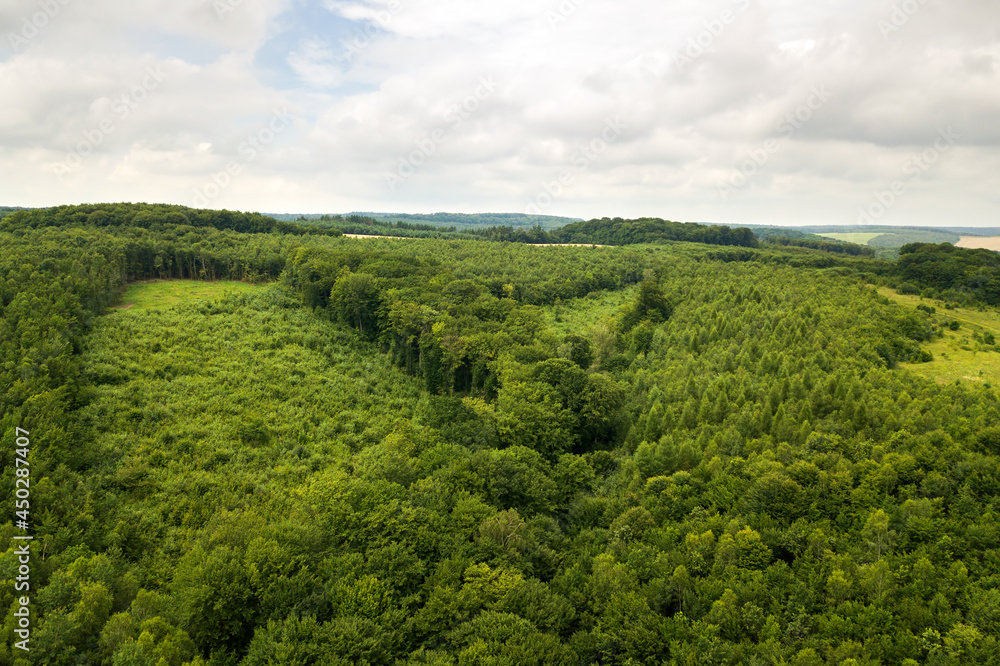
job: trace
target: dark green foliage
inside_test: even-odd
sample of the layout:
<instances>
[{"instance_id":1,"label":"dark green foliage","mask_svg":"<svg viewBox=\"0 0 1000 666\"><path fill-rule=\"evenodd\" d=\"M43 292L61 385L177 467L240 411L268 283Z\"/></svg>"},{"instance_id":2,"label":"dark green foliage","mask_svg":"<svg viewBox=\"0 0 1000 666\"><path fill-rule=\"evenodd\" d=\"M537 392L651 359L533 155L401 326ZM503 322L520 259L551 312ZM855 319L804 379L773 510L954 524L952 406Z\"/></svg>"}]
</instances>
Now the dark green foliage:
<instances>
[{"instance_id":1,"label":"dark green foliage","mask_svg":"<svg viewBox=\"0 0 1000 666\"><path fill-rule=\"evenodd\" d=\"M766 238L768 243L780 246L789 246L809 248L831 253L844 254L852 256L864 256L873 257L876 253L874 249L857 244L830 240L816 240L805 238L792 238L776 236Z\"/></svg>"},{"instance_id":2,"label":"dark green foliage","mask_svg":"<svg viewBox=\"0 0 1000 666\"><path fill-rule=\"evenodd\" d=\"M548 233L538 226L525 230L502 225L472 232L478 236L492 240L525 243L589 244L606 245L626 245L677 241L749 247L758 247L758 241L753 232L745 228L731 229L725 226L714 226L691 223L681 223L652 218L629 220L605 218L571 223Z\"/></svg>"},{"instance_id":3,"label":"dark green foliage","mask_svg":"<svg viewBox=\"0 0 1000 666\"><path fill-rule=\"evenodd\" d=\"M569 334L564 337L563 342L567 349L568 357L581 368L586 370L592 365L594 358L592 347L589 340L579 335Z\"/></svg>"},{"instance_id":4,"label":"dark green foliage","mask_svg":"<svg viewBox=\"0 0 1000 666\"><path fill-rule=\"evenodd\" d=\"M627 310L622 318L621 325L623 332L629 332L641 322L647 321L653 325L662 323L668 319L673 311L673 306L664 295L659 285L650 278L642 282L635 303ZM640 346L647 349L650 343L646 342Z\"/></svg>"},{"instance_id":5,"label":"dark green foliage","mask_svg":"<svg viewBox=\"0 0 1000 666\"><path fill-rule=\"evenodd\" d=\"M895 273L899 278L924 288L930 288L951 300L956 296L965 296L995 306L1000 304L1000 253L988 250L959 248L946 243L938 245L915 243L901 247Z\"/></svg>"},{"instance_id":6,"label":"dark green foliage","mask_svg":"<svg viewBox=\"0 0 1000 666\"><path fill-rule=\"evenodd\" d=\"M294 224L284 223L258 213L246 213L224 210L220 211L192 209L181 206L161 204L126 204L122 203L55 207L51 208L23 210L4 217L0 227L1 231L11 231L52 227L70 227L75 226L160 228L164 225L178 225L196 227L210 227L221 230L230 230L242 233L279 233L297 235L316 233L329 236L338 236L342 233L338 230L308 229Z\"/></svg>"},{"instance_id":7,"label":"dark green foliage","mask_svg":"<svg viewBox=\"0 0 1000 666\"><path fill-rule=\"evenodd\" d=\"M602 218L604 219L570 224L552 233L557 242L570 243L588 243L620 245L669 241L682 241L704 243L714 245L731 245L747 247L757 247L758 243L756 236L749 229L743 228L731 229L725 226L715 226L673 222L652 218L629 220Z\"/></svg>"},{"instance_id":8,"label":"dark green foliage","mask_svg":"<svg viewBox=\"0 0 1000 666\"><path fill-rule=\"evenodd\" d=\"M294 222L305 227L333 228L351 234L414 237L412 238L474 237L470 232L487 227L504 227L514 229L521 227L539 227L550 230L578 220L572 218L538 215L510 214L470 214L438 213L429 215L366 213L355 213L347 215L311 215L307 216L275 215L277 219Z\"/></svg>"},{"instance_id":9,"label":"dark green foliage","mask_svg":"<svg viewBox=\"0 0 1000 666\"><path fill-rule=\"evenodd\" d=\"M330 301L333 311L342 323L357 328L362 336L370 338L376 337L382 327L382 293L378 280L368 273L355 273L345 270L335 282L331 290Z\"/></svg>"}]
</instances>

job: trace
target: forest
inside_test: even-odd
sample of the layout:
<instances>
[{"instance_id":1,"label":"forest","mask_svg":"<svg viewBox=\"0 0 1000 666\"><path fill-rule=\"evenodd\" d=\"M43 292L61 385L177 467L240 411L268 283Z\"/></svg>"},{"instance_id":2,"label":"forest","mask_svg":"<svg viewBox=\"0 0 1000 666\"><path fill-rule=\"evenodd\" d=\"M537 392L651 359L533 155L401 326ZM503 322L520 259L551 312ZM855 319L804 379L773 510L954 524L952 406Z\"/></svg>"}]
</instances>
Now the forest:
<instances>
[{"instance_id":1,"label":"forest","mask_svg":"<svg viewBox=\"0 0 1000 666\"><path fill-rule=\"evenodd\" d=\"M854 256L876 256L876 251L871 248L852 243L824 239L792 238L782 236L767 237L767 242L777 245L803 247L829 252L846 254Z\"/></svg>"},{"instance_id":2,"label":"forest","mask_svg":"<svg viewBox=\"0 0 1000 666\"><path fill-rule=\"evenodd\" d=\"M747 228L730 229L726 226L714 226L691 223L683 223L651 218L644 218L633 220L603 218L586 221L572 222L549 232L538 226L527 229L514 229L508 226L496 226L470 232L491 240L530 243L624 245L678 241L693 242L716 245L728 245L750 247L758 247L758 238Z\"/></svg>"},{"instance_id":3,"label":"forest","mask_svg":"<svg viewBox=\"0 0 1000 666\"><path fill-rule=\"evenodd\" d=\"M605 218L583 221L539 216L465 215L476 222L468 221L459 216L442 214L431 216L378 216L374 214L302 216L293 221L307 228L338 230L343 233L421 238L442 238L534 244L629 245L679 241L718 245L757 247L760 239L749 229L675 222L649 218L631 220ZM860 246L842 244L785 230L785 234L821 241L838 251L854 254L875 254Z\"/></svg>"},{"instance_id":4,"label":"forest","mask_svg":"<svg viewBox=\"0 0 1000 666\"><path fill-rule=\"evenodd\" d=\"M926 348L945 334L947 307L960 305L993 317L1000 295L1000 254L929 244L906 245L896 261L760 241L750 230L652 221L598 220L532 234L584 247L543 247L494 232L404 240L344 238L338 229L244 213L141 204L112 204L11 212L0 221L0 427L7 513L3 525L0 664L131 666L236 665L692 665L885 666L1000 664L1000 403L996 387L976 376L944 382L908 369L935 367ZM18 648L17 540L27 534L31 541L30 653ZM14 523L15 469L30 469L30 527ZM976 363L1000 363L997 340L977 332ZM917 305L886 298L879 290L906 292ZM19 454L19 429L30 432L31 450Z\"/></svg>"}]
</instances>

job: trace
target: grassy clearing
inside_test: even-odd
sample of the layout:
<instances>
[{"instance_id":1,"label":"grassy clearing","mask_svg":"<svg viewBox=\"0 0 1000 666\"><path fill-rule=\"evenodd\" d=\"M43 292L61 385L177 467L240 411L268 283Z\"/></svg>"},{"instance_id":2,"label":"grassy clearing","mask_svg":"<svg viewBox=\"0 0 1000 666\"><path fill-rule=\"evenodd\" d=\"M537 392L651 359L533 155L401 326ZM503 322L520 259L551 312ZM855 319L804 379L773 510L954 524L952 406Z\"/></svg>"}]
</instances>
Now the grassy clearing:
<instances>
[{"instance_id":1,"label":"grassy clearing","mask_svg":"<svg viewBox=\"0 0 1000 666\"><path fill-rule=\"evenodd\" d=\"M235 281L220 281L212 282L189 280L159 280L132 284L124 295L119 309L127 309L136 308L140 310L157 309L165 309L184 303L213 300L229 294L249 293L260 288L259 286Z\"/></svg>"},{"instance_id":2,"label":"grassy clearing","mask_svg":"<svg viewBox=\"0 0 1000 666\"><path fill-rule=\"evenodd\" d=\"M545 308L548 324L553 333L561 337L571 333L585 334L599 321L613 317L618 313L622 306L634 300L639 288L635 286L618 292L607 291L590 294L586 297L562 302Z\"/></svg>"},{"instance_id":3,"label":"grassy clearing","mask_svg":"<svg viewBox=\"0 0 1000 666\"><path fill-rule=\"evenodd\" d=\"M840 241L853 243L861 245L867 245L873 239L885 235L882 233L829 233L825 234L817 234L823 237Z\"/></svg>"},{"instance_id":4,"label":"grassy clearing","mask_svg":"<svg viewBox=\"0 0 1000 666\"><path fill-rule=\"evenodd\" d=\"M919 305L936 308L935 320L944 330L944 336L921 346L935 356L931 363L901 365L917 374L943 384L965 381L987 384L1000 387L1000 345L987 345L980 341L985 333L993 333L1000 341L1000 312L994 309L980 311L966 308L945 309L944 302L912 295L903 295L882 287L878 293L901 305L914 308ZM960 329L953 331L946 328L949 321L959 321Z\"/></svg>"}]
</instances>

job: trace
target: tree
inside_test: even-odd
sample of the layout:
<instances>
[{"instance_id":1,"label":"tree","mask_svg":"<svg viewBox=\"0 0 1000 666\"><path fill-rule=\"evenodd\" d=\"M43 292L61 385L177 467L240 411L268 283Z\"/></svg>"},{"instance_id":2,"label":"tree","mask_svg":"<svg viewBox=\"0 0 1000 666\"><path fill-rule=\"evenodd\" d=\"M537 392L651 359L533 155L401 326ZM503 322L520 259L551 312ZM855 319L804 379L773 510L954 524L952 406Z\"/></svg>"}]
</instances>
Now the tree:
<instances>
[{"instance_id":1,"label":"tree","mask_svg":"<svg viewBox=\"0 0 1000 666\"><path fill-rule=\"evenodd\" d=\"M869 517L866 522L862 533L865 540L871 550L875 554L876 560L881 560L882 556L891 546L895 532L889 530L889 518L885 511L881 509L876 509Z\"/></svg>"},{"instance_id":2,"label":"tree","mask_svg":"<svg viewBox=\"0 0 1000 666\"><path fill-rule=\"evenodd\" d=\"M670 317L673 311L673 306L664 295L658 283L648 278L641 283L639 293L636 300L624 314L622 320L621 328L623 332L629 332L642 322L647 320L655 324L665 321Z\"/></svg>"},{"instance_id":3,"label":"tree","mask_svg":"<svg viewBox=\"0 0 1000 666\"><path fill-rule=\"evenodd\" d=\"M750 569L764 569L771 562L772 556L771 550L762 542L760 534L748 527L738 531L734 538L736 545L737 557L739 566Z\"/></svg>"},{"instance_id":4,"label":"tree","mask_svg":"<svg viewBox=\"0 0 1000 666\"><path fill-rule=\"evenodd\" d=\"M550 385L539 382L513 382L501 388L497 401L498 410L497 415L498 433L503 444L509 446L524 446L553 457L570 449L573 442L572 433L575 423L572 413L563 407L556 391Z\"/></svg>"},{"instance_id":5,"label":"tree","mask_svg":"<svg viewBox=\"0 0 1000 666\"><path fill-rule=\"evenodd\" d=\"M567 334L563 340L563 347L568 358L578 365L582 369L586 370L593 364L594 358L590 340L575 334Z\"/></svg>"},{"instance_id":6,"label":"tree","mask_svg":"<svg viewBox=\"0 0 1000 666\"><path fill-rule=\"evenodd\" d=\"M357 328L362 336L373 338L379 333L384 313L380 311L382 303L381 289L378 280L368 273L355 273L345 270L335 282L330 293L330 300L337 317L344 323Z\"/></svg>"}]
</instances>

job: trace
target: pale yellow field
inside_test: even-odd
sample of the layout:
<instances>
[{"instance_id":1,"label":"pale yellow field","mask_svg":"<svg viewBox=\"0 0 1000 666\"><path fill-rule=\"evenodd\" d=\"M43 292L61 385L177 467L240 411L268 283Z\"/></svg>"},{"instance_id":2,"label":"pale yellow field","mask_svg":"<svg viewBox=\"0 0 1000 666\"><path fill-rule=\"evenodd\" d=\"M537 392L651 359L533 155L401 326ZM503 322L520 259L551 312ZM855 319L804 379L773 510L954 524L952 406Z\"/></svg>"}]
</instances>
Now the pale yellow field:
<instances>
[{"instance_id":1,"label":"pale yellow field","mask_svg":"<svg viewBox=\"0 0 1000 666\"><path fill-rule=\"evenodd\" d=\"M963 248L974 248L987 249L996 251L1000 251L1000 236L989 237L971 236L963 236L956 245Z\"/></svg>"}]
</instances>

